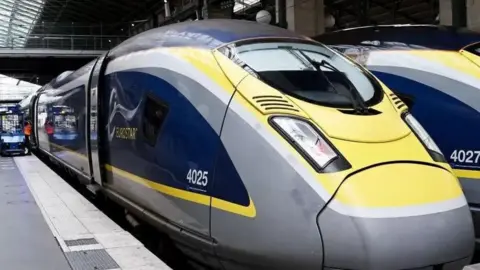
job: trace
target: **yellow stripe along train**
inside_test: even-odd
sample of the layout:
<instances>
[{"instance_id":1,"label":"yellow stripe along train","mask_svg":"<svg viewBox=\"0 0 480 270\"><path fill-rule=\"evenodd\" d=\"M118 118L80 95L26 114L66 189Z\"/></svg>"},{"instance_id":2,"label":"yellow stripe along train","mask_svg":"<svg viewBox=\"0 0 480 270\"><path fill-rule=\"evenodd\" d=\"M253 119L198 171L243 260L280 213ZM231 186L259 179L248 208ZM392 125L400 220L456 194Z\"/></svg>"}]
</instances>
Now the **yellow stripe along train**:
<instances>
[{"instance_id":1,"label":"yellow stripe along train","mask_svg":"<svg viewBox=\"0 0 480 270\"><path fill-rule=\"evenodd\" d=\"M34 124L31 142L37 152L48 157L76 176L80 181L126 208L130 215L153 225L191 259L212 268L233 270L250 269L434 269L459 269L470 261L475 246L471 216L459 183L437 147L404 105L395 104L395 95L369 72L349 59L319 43L284 29L248 21L226 20L205 20L175 24L147 31L131 38L76 71L63 73L20 103ZM53 113L58 105L68 109L69 114Z\"/></svg>"}]
</instances>

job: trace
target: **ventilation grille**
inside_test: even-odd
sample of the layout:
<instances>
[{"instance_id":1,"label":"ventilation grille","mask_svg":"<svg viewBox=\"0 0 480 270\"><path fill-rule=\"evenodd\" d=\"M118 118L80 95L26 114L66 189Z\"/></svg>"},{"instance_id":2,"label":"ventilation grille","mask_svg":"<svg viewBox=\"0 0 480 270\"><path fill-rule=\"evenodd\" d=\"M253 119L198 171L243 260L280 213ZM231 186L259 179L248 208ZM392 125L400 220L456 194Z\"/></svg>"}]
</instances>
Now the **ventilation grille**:
<instances>
[{"instance_id":1,"label":"ventilation grille","mask_svg":"<svg viewBox=\"0 0 480 270\"><path fill-rule=\"evenodd\" d=\"M397 108L398 109L400 110L407 109L407 107L403 101L393 93L391 93L389 94L394 104Z\"/></svg>"},{"instance_id":2,"label":"ventilation grille","mask_svg":"<svg viewBox=\"0 0 480 270\"><path fill-rule=\"evenodd\" d=\"M294 112L298 113L300 112L299 108L283 97L274 95L262 95L260 96L256 96L252 98L255 103L260 110L266 114L279 112L290 113Z\"/></svg>"}]
</instances>

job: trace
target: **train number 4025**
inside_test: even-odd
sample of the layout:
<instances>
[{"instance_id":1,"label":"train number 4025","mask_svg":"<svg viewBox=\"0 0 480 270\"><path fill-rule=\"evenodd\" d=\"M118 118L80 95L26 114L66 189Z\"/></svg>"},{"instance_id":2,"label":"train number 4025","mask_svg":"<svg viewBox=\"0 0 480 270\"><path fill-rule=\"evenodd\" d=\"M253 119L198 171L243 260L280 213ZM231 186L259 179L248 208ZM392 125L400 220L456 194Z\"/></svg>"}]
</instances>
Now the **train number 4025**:
<instances>
[{"instance_id":1,"label":"train number 4025","mask_svg":"<svg viewBox=\"0 0 480 270\"><path fill-rule=\"evenodd\" d=\"M454 150L450 156L450 159L454 161L454 162L467 163L478 163L480 156L480 151L466 150Z\"/></svg>"},{"instance_id":2,"label":"train number 4025","mask_svg":"<svg viewBox=\"0 0 480 270\"><path fill-rule=\"evenodd\" d=\"M192 184L202 186L207 186L208 182L208 171L190 169L187 174L187 179L189 184Z\"/></svg>"}]
</instances>

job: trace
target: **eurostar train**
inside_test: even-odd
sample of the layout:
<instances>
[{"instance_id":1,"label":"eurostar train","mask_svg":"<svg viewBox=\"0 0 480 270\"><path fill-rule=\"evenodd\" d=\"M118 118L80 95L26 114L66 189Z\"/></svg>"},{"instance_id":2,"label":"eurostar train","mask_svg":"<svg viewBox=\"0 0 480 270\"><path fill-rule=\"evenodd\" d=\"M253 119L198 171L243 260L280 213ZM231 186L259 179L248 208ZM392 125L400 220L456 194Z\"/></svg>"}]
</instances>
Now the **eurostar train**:
<instances>
[{"instance_id":1,"label":"eurostar train","mask_svg":"<svg viewBox=\"0 0 480 270\"><path fill-rule=\"evenodd\" d=\"M414 117L422 124L444 154L460 181L474 217L476 237L480 238L480 143L478 139L480 132L480 65L480 33L459 28L431 25L388 25L384 26L355 28L326 34L313 38L347 55L370 70L402 100L406 103Z\"/></svg>"},{"instance_id":2,"label":"eurostar train","mask_svg":"<svg viewBox=\"0 0 480 270\"><path fill-rule=\"evenodd\" d=\"M154 226L192 260L214 269L242 270L251 269L431 269L460 269L471 260L474 247L474 235L471 215L460 185L439 149L407 109L389 89L364 68L324 45L284 29L241 20L205 20L175 24L147 31L129 39L95 60L65 77L47 84L30 98L30 110L36 126L34 139L39 151L76 174L80 180L124 207L129 215ZM45 133L43 113L48 104L71 106L78 120L78 133L83 139L83 146L76 149L55 145Z\"/></svg>"}]
</instances>

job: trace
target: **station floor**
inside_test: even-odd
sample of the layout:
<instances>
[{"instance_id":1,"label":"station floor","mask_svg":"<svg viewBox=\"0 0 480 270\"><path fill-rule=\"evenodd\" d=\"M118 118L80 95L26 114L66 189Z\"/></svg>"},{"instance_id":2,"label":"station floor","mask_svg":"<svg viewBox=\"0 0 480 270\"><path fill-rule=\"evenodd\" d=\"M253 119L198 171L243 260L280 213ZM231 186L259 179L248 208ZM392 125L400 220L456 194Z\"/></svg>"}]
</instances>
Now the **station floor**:
<instances>
[{"instance_id":1,"label":"station floor","mask_svg":"<svg viewBox=\"0 0 480 270\"><path fill-rule=\"evenodd\" d=\"M36 157L32 156L9 158L4 157L0 158L0 264L2 269L29 270L118 270L171 270L166 264L144 247L142 243L111 220Z\"/></svg>"}]
</instances>

